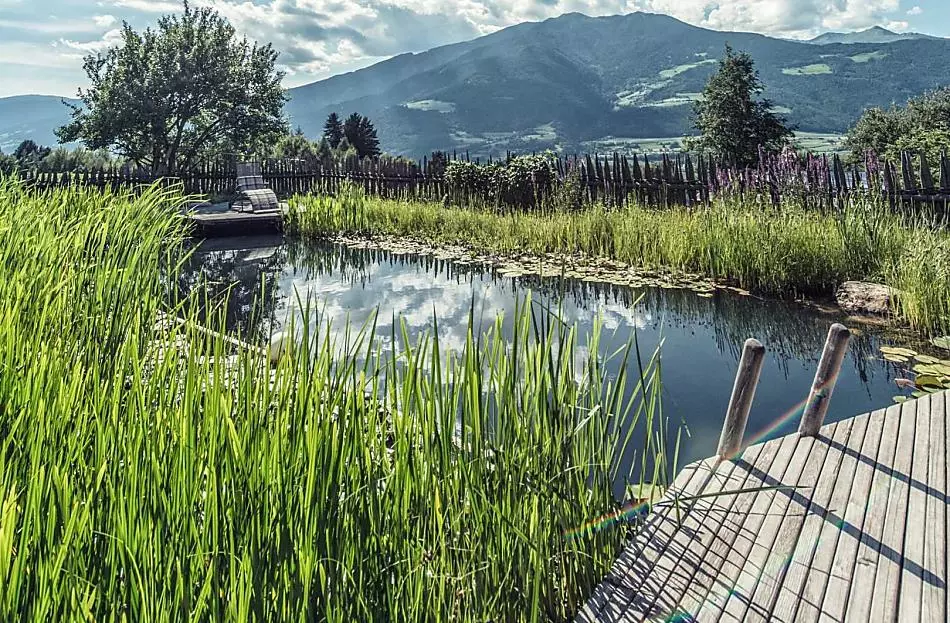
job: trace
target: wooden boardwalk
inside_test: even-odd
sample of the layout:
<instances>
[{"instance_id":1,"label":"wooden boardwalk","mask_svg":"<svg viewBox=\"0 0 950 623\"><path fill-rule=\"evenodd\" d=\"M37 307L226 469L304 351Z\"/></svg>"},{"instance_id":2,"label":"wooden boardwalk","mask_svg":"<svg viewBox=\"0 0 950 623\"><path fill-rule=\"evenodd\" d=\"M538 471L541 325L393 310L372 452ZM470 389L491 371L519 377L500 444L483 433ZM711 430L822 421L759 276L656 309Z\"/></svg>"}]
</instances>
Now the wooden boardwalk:
<instances>
[{"instance_id":1,"label":"wooden boardwalk","mask_svg":"<svg viewBox=\"0 0 950 623\"><path fill-rule=\"evenodd\" d=\"M821 427L814 436L799 433L748 447L736 458L712 458L690 465L680 474L578 616L580 623L614 623L638 621L947 621L948 497L947 392Z\"/></svg>"}]
</instances>

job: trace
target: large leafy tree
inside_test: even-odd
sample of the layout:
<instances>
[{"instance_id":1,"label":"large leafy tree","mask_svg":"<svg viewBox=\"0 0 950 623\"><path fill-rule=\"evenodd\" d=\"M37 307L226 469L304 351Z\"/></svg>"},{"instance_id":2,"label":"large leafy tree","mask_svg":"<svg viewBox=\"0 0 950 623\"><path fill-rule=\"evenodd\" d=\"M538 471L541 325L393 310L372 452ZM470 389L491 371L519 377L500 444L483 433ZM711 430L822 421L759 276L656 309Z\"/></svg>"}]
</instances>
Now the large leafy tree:
<instances>
[{"instance_id":1,"label":"large leafy tree","mask_svg":"<svg viewBox=\"0 0 950 623\"><path fill-rule=\"evenodd\" d=\"M91 87L80 91L82 106L73 106L71 121L57 132L61 142L81 141L90 149L108 148L159 174L189 169L200 158L218 155L225 151L248 153L260 150L268 141L287 133L282 111L286 99L280 83L284 75L275 69L277 54L269 44L262 46L237 37L234 28L212 8L192 8L186 1L181 14L160 17L157 28L136 32L127 23L123 25L121 44L101 54L87 56L84 65Z\"/></svg>"},{"instance_id":2,"label":"large leafy tree","mask_svg":"<svg viewBox=\"0 0 950 623\"><path fill-rule=\"evenodd\" d=\"M718 70L708 81L703 92L703 97L694 104L695 126L700 132L700 136L689 141L688 146L692 149L711 152L736 164L747 165L757 161L760 148L769 151L775 151L787 143L792 133L781 118L772 111L773 105L769 100L761 97L764 87L755 68L753 58L748 53L736 53L727 45Z\"/></svg>"},{"instance_id":3,"label":"large leafy tree","mask_svg":"<svg viewBox=\"0 0 950 623\"><path fill-rule=\"evenodd\" d=\"M326 139L330 147L336 149L344 137L344 127L343 123L336 112L332 112L328 117L324 126L323 138Z\"/></svg>"},{"instance_id":4,"label":"large leafy tree","mask_svg":"<svg viewBox=\"0 0 950 623\"><path fill-rule=\"evenodd\" d=\"M868 151L894 159L898 158L901 151L908 150L924 153L934 160L941 152L950 150L950 88L944 87L910 99L905 106L893 106L889 109L869 108L848 132L846 142L854 160L861 162Z\"/></svg>"},{"instance_id":5,"label":"large leafy tree","mask_svg":"<svg viewBox=\"0 0 950 623\"><path fill-rule=\"evenodd\" d=\"M349 145L356 149L357 153L360 158L368 157L375 158L379 156L381 152L379 146L379 142L375 128L371 121L366 117L357 113L352 113L346 120L344 124L344 132L345 138Z\"/></svg>"}]
</instances>

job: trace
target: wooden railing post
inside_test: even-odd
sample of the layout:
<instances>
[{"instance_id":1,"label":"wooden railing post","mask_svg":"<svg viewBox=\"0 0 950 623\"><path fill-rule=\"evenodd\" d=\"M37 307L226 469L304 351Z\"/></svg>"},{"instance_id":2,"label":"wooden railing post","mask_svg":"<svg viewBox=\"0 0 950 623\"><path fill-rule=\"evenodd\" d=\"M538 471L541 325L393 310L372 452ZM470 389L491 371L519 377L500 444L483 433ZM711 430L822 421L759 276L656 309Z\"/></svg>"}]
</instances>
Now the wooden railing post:
<instances>
[{"instance_id":1,"label":"wooden railing post","mask_svg":"<svg viewBox=\"0 0 950 623\"><path fill-rule=\"evenodd\" d=\"M749 339L745 343L723 427L718 449L718 455L721 460L731 459L741 450L749 413L761 372L764 360L765 348L758 340Z\"/></svg>"},{"instance_id":2,"label":"wooden railing post","mask_svg":"<svg viewBox=\"0 0 950 623\"><path fill-rule=\"evenodd\" d=\"M848 347L851 332L844 326L835 322L830 329L802 418L799 431L802 436L816 436L824 421L832 393L834 389L841 366Z\"/></svg>"}]
</instances>

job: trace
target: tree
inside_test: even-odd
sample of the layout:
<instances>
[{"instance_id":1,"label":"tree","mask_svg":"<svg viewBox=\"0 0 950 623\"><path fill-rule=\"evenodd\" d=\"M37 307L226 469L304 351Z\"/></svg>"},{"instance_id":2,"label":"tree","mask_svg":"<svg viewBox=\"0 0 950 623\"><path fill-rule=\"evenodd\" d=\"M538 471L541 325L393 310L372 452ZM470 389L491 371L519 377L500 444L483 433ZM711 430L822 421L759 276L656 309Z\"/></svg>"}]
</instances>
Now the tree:
<instances>
[{"instance_id":1,"label":"tree","mask_svg":"<svg viewBox=\"0 0 950 623\"><path fill-rule=\"evenodd\" d=\"M330 165L333 161L333 150L329 142L326 138L322 138L317 148L317 156L321 163L325 165Z\"/></svg>"},{"instance_id":2,"label":"tree","mask_svg":"<svg viewBox=\"0 0 950 623\"><path fill-rule=\"evenodd\" d=\"M447 152L443 151L433 151L429 159L429 171L432 175L439 176L443 175L448 164L449 160Z\"/></svg>"},{"instance_id":3,"label":"tree","mask_svg":"<svg viewBox=\"0 0 950 623\"><path fill-rule=\"evenodd\" d=\"M21 167L35 167L51 153L51 148L37 145L33 140L28 139L21 142L14 152L13 156Z\"/></svg>"},{"instance_id":4,"label":"tree","mask_svg":"<svg viewBox=\"0 0 950 623\"><path fill-rule=\"evenodd\" d=\"M0 176L9 175L16 171L18 167L17 159L13 156L4 154L0 149Z\"/></svg>"},{"instance_id":5,"label":"tree","mask_svg":"<svg viewBox=\"0 0 950 623\"><path fill-rule=\"evenodd\" d=\"M346 120L344 124L344 134L347 141L351 146L355 148L357 153L360 158L368 157L375 158L379 156L381 152L379 146L379 142L376 131L371 121L366 117L357 113L352 113Z\"/></svg>"},{"instance_id":6,"label":"tree","mask_svg":"<svg viewBox=\"0 0 950 623\"><path fill-rule=\"evenodd\" d=\"M851 152L852 161L861 162L867 153L871 152L897 160L901 151L907 150L924 152L932 160L943 151L950 150L950 88L944 87L910 99L904 107L893 106L887 110L877 107L866 109L862 116L848 132L845 143Z\"/></svg>"},{"instance_id":7,"label":"tree","mask_svg":"<svg viewBox=\"0 0 950 623\"><path fill-rule=\"evenodd\" d=\"M84 65L91 87L78 93L83 105L72 107L72 120L56 132L62 142L81 141L90 149L110 149L159 174L190 169L200 157L230 149L246 153L287 132L282 110L286 98L280 84L284 73L275 70L277 54L270 45L260 46L238 38L233 27L212 8L193 9L186 0L182 14L161 16L157 28L138 33L127 22L122 27L121 44L102 53L87 56Z\"/></svg>"},{"instance_id":8,"label":"tree","mask_svg":"<svg viewBox=\"0 0 950 623\"><path fill-rule=\"evenodd\" d=\"M324 126L323 138L327 140L331 148L336 149L344 137L344 125L335 111L328 116Z\"/></svg>"},{"instance_id":9,"label":"tree","mask_svg":"<svg viewBox=\"0 0 950 623\"><path fill-rule=\"evenodd\" d=\"M752 57L746 53L734 53L731 47L726 45L724 58L720 60L719 69L708 81L703 92L703 97L694 104L695 125L701 136L688 141L688 148L703 151L709 151L738 165L748 165L758 161L759 148L769 151L776 151L786 144L793 133L785 124L783 119L772 112L773 104L767 99L761 98L764 87L755 69Z\"/></svg>"},{"instance_id":10,"label":"tree","mask_svg":"<svg viewBox=\"0 0 950 623\"><path fill-rule=\"evenodd\" d=\"M317 152L313 143L307 139L302 130L298 128L293 134L286 135L277 141L271 155L276 158L281 159L301 159L310 160L316 158Z\"/></svg>"}]
</instances>

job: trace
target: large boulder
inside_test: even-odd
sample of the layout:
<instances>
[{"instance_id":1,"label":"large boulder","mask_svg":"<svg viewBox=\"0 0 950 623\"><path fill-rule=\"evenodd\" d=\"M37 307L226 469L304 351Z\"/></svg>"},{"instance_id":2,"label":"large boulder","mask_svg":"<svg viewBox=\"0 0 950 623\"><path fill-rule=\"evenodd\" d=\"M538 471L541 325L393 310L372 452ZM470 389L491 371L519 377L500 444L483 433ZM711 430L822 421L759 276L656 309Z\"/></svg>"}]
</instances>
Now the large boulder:
<instances>
[{"instance_id":1,"label":"large boulder","mask_svg":"<svg viewBox=\"0 0 950 623\"><path fill-rule=\"evenodd\" d=\"M889 314L891 307L891 301L895 291L886 285L867 282L852 281L841 284L836 293L836 302L845 312L853 314L878 315Z\"/></svg>"}]
</instances>

